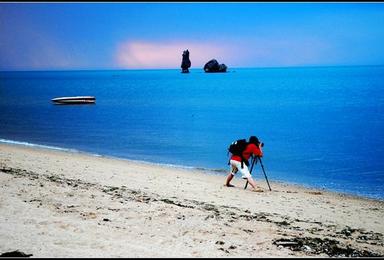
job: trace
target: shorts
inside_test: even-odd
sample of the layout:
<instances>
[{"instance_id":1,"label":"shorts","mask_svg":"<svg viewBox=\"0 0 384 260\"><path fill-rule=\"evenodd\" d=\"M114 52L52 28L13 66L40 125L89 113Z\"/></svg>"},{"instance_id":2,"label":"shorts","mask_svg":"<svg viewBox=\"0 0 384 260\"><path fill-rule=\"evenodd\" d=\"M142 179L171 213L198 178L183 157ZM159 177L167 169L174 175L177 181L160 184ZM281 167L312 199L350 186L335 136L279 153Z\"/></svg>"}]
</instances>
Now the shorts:
<instances>
[{"instance_id":1,"label":"shorts","mask_svg":"<svg viewBox=\"0 0 384 260\"><path fill-rule=\"evenodd\" d=\"M245 179L252 177L247 166L244 162L243 164L243 168L241 168L241 162L234 160L230 160L230 170L232 175L235 175L238 171L242 174L242 178Z\"/></svg>"}]
</instances>

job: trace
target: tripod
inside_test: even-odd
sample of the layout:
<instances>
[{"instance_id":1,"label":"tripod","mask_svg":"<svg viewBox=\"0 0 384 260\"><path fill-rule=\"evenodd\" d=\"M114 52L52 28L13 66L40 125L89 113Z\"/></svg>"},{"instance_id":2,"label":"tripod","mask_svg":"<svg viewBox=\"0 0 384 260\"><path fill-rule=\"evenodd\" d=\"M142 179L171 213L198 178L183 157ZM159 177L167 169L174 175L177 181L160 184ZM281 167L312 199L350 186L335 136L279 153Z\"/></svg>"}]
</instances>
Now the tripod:
<instances>
[{"instance_id":1,"label":"tripod","mask_svg":"<svg viewBox=\"0 0 384 260\"><path fill-rule=\"evenodd\" d=\"M252 159L252 164L250 169L250 173L252 173L253 168L256 162L257 165L257 160L261 161L260 162L260 166L261 164L262 170L263 172L267 183L270 191L271 191L271 188L269 184L268 179L266 175L262 161L260 157L256 156L255 155ZM244 189L246 189L248 184L248 179L245 185Z\"/></svg>"}]
</instances>

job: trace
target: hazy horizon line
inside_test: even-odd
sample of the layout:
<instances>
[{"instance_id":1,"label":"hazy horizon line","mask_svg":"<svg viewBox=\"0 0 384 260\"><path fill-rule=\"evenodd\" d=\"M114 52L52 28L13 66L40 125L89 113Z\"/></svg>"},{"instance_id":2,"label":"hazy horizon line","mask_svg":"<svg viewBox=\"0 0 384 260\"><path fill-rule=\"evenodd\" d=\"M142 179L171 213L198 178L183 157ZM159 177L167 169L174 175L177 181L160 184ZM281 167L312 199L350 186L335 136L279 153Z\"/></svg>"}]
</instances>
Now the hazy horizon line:
<instances>
[{"instance_id":1,"label":"hazy horizon line","mask_svg":"<svg viewBox=\"0 0 384 260\"><path fill-rule=\"evenodd\" d=\"M75 71L139 71L162 70L181 70L181 68L135 68L137 69L131 68L93 68L95 69L87 68L82 69L40 69L32 70L34 69L16 70L4 70L0 69L0 72L42 72ZM384 64L362 64L360 65L304 65L282 66L260 66L238 67L227 67L227 71L235 69L270 69L277 68L275 69L282 68L309 68L332 67L365 67L384 66ZM204 70L203 68L197 67L192 67L188 70Z\"/></svg>"}]
</instances>

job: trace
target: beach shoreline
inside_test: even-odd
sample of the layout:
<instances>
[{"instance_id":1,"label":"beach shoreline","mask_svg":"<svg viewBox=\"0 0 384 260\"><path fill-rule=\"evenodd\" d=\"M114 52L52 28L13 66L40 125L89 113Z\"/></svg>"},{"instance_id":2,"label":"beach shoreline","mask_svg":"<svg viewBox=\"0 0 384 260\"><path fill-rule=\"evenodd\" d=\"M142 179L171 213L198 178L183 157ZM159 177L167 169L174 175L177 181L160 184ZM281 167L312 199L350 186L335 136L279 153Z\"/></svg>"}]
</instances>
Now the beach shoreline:
<instances>
[{"instance_id":1,"label":"beach shoreline","mask_svg":"<svg viewBox=\"0 0 384 260\"><path fill-rule=\"evenodd\" d=\"M142 164L150 166L161 167L165 167L171 169L176 169L199 172L205 174L218 176L225 177L228 173L228 169L220 168L210 168L194 166L190 166L175 164L164 163L133 159L115 156L106 154L94 153L80 150L72 148L64 148L56 146L44 145L17 141L5 139L0 139L0 144L8 145L21 148L26 147L33 149L42 149L48 151L58 151L66 153L75 154L80 154L87 156L103 158L121 161L125 161L129 163L138 164ZM339 191L328 188L322 187L318 187L315 185L300 183L292 182L284 180L273 180L274 183L281 185L286 185L295 187L300 188L304 188L320 192L329 192L337 194L340 196L344 196L359 199L363 199L383 201L384 203L384 198L371 197L365 194L361 195L344 191ZM253 173L253 178L259 182L266 188L268 187L265 177L262 175L255 176ZM240 179L240 175L238 173L235 177L235 179Z\"/></svg>"},{"instance_id":2,"label":"beach shoreline","mask_svg":"<svg viewBox=\"0 0 384 260\"><path fill-rule=\"evenodd\" d=\"M259 180L258 184L265 191L260 193L244 190L244 181L237 178L233 179L234 188L224 187L225 175L207 174L202 170L181 168L102 156L93 156L82 152L78 153L0 143L0 154L1 201L0 208L1 231L0 254L10 251L19 250L37 257L248 257L343 256L384 256L384 228L382 217L384 213L384 201L278 182L270 181L272 191L268 190L264 180Z\"/></svg>"}]
</instances>

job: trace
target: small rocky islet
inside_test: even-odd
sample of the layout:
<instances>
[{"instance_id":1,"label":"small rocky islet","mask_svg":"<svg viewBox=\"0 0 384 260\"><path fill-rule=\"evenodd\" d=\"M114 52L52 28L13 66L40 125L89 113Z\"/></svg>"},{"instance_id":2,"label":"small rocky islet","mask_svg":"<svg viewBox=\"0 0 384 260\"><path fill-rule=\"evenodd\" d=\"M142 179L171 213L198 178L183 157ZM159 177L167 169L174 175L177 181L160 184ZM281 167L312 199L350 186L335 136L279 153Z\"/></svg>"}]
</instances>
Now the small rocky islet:
<instances>
[{"instance_id":1,"label":"small rocky islet","mask_svg":"<svg viewBox=\"0 0 384 260\"><path fill-rule=\"evenodd\" d=\"M215 59L211 59L204 65L203 70L207 73L215 73L220 72L222 73L227 71L227 67L225 64L221 64ZM181 67L182 71L180 72L185 73L189 73L189 69L191 66L191 62L189 56L189 51L188 49L183 51L182 58Z\"/></svg>"}]
</instances>

